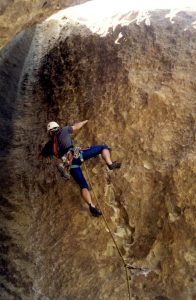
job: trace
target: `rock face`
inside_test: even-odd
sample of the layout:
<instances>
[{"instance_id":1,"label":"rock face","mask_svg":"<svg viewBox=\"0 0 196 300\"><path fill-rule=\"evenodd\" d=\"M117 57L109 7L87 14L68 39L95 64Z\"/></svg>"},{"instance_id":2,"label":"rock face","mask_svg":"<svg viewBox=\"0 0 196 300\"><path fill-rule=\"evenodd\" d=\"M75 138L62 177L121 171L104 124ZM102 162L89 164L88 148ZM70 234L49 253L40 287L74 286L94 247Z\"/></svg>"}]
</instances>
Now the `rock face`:
<instances>
[{"instance_id":1,"label":"rock face","mask_svg":"<svg viewBox=\"0 0 196 300\"><path fill-rule=\"evenodd\" d=\"M6 44L12 38L19 32L25 28L44 20L47 17L61 9L63 9L71 5L75 5L81 3L86 2L86 0L35 0L31 1L27 0L1 0L0 5L0 48Z\"/></svg>"},{"instance_id":2,"label":"rock face","mask_svg":"<svg viewBox=\"0 0 196 300\"><path fill-rule=\"evenodd\" d=\"M103 221L99 219L93 219L80 199L78 186L71 180L65 183L58 175L53 162L39 163L36 159L37 154L46 140L46 125L49 120L57 120L61 125L70 124L89 118L89 123L74 138L75 142L83 147L93 144L105 143L111 146L113 159L122 161L122 169L109 174L100 158L87 162L87 167L93 190L98 198L109 225L126 261L131 267L129 273L131 299L178 300L195 299L195 245L193 240L195 225L195 183L196 175L195 152L195 93L196 49L194 24L196 17L195 12L178 12L172 24L166 16L168 11L151 12L150 25L134 21L126 26L118 26L104 37L99 36L83 25L68 20L62 25L52 21L23 32L1 52L1 121L1 211L1 282L0 291L1 299L45 299L49 300L96 299L128 299L126 280L123 264Z\"/></svg>"}]
</instances>

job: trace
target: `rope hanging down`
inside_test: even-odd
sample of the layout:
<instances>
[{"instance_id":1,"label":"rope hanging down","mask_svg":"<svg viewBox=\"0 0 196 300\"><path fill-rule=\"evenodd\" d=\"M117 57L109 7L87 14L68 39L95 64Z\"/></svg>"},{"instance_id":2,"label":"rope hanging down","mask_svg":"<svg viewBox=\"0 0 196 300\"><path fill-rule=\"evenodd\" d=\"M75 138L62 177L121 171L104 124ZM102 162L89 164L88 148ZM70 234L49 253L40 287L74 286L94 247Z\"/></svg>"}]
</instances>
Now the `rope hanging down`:
<instances>
[{"instance_id":1,"label":"rope hanging down","mask_svg":"<svg viewBox=\"0 0 196 300\"><path fill-rule=\"evenodd\" d=\"M98 206L98 207L102 212L102 216L105 224L110 234L114 244L121 259L123 263L123 265L125 269L127 283L128 293L129 300L131 300L131 296L129 280L128 273L128 266L120 250L112 232L110 228L106 218L101 208L100 202L99 202L93 189L92 186L90 178L86 165L85 161L83 164L85 168L85 173L86 171L87 178L91 187L94 198Z\"/></svg>"}]
</instances>

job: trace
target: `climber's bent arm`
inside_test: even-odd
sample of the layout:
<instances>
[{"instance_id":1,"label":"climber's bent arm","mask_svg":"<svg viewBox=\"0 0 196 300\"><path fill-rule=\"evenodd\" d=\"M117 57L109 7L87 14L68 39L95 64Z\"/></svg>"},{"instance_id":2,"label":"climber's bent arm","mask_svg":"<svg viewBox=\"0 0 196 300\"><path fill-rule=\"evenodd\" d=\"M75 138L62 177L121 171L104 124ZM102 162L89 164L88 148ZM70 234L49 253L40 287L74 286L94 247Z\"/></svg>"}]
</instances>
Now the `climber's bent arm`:
<instances>
[{"instance_id":1,"label":"climber's bent arm","mask_svg":"<svg viewBox=\"0 0 196 300\"><path fill-rule=\"evenodd\" d=\"M75 131L81 129L88 121L89 120L87 120L74 124L72 127L74 132Z\"/></svg>"}]
</instances>

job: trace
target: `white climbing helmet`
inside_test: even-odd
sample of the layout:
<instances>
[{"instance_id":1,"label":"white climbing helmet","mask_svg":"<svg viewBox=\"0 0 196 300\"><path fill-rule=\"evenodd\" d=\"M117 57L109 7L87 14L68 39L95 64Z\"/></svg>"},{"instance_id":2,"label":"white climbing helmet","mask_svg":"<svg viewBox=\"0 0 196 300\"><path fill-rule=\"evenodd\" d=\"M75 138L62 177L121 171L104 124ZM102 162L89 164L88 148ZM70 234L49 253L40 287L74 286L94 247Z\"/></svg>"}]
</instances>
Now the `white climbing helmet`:
<instances>
[{"instance_id":1,"label":"white climbing helmet","mask_svg":"<svg viewBox=\"0 0 196 300\"><path fill-rule=\"evenodd\" d=\"M50 122L49 122L47 126L47 130L49 133L50 130L54 130L59 128L60 127L59 124L54 121Z\"/></svg>"}]
</instances>

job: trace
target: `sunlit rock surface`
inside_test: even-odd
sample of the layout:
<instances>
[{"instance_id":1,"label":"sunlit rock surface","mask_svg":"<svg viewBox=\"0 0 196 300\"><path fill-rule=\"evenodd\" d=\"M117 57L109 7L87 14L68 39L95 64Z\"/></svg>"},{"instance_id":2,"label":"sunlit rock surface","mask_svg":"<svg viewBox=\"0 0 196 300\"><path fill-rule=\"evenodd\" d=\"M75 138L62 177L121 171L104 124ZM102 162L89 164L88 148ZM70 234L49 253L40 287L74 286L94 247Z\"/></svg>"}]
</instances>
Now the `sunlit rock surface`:
<instances>
[{"instance_id":1,"label":"sunlit rock surface","mask_svg":"<svg viewBox=\"0 0 196 300\"><path fill-rule=\"evenodd\" d=\"M1 80L1 132L1 198L0 202L1 208L1 271L0 299L94 300L111 299L128 299L127 286L123 264L102 219L95 219L91 217L86 206L81 201L78 186L71 180L65 183L57 173L53 161L41 163L35 159L46 139L46 125L49 120L57 120L61 125L70 124L89 118L89 123L74 137L76 144L83 147L98 143L106 143L112 147L112 157L122 162L122 169L109 174L100 158L86 162L93 189L100 202L111 229L125 259L131 267L129 272L131 299L162 300L190 300L195 298L195 246L194 242L196 178L195 150L196 48L194 23L196 19L196 12L179 12L172 20L165 18L169 11L157 11L150 14L150 25L144 21L137 22L136 13L130 17L133 22L123 27L119 25L102 38L85 26L65 19L64 23L52 20L22 33L1 52L0 72Z\"/></svg>"},{"instance_id":2,"label":"sunlit rock surface","mask_svg":"<svg viewBox=\"0 0 196 300\"><path fill-rule=\"evenodd\" d=\"M19 32L25 28L44 20L47 17L61 9L63 9L71 5L75 5L80 3L87 2L84 0L32 0L34 1L26 0L1 0L0 3L0 48L4 46L12 38Z\"/></svg>"}]
</instances>

